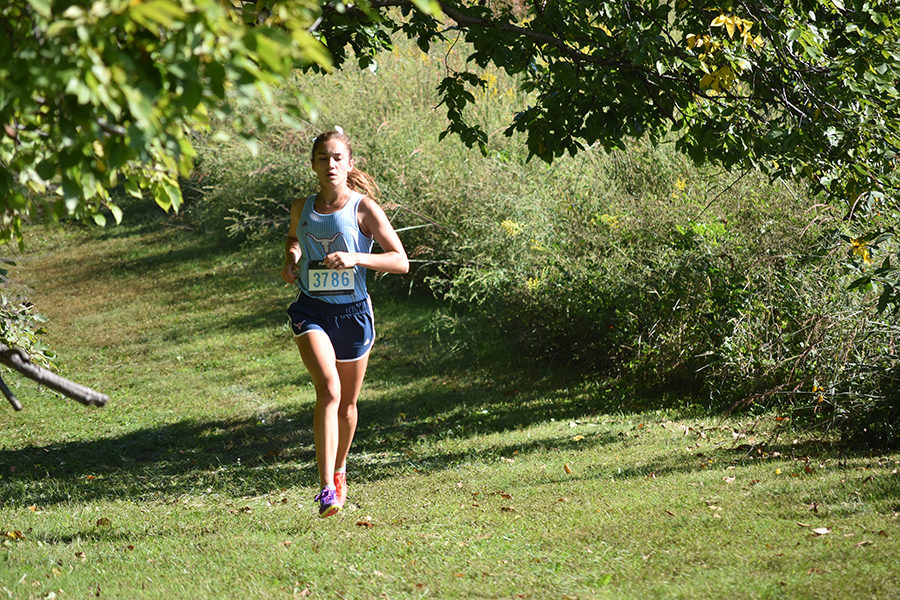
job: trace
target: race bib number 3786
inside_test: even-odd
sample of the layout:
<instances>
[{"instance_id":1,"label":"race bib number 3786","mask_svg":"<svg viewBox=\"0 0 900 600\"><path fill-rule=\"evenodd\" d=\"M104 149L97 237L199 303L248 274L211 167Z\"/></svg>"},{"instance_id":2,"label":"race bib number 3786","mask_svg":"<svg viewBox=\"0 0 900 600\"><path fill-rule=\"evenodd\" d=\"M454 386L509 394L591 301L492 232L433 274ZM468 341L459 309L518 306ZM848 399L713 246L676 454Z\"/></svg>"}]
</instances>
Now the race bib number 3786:
<instances>
[{"instance_id":1,"label":"race bib number 3786","mask_svg":"<svg viewBox=\"0 0 900 600\"><path fill-rule=\"evenodd\" d=\"M315 296L348 294L353 293L355 286L355 273L353 268L341 269L332 269L327 267L320 261L310 261L308 271L308 281L309 293Z\"/></svg>"}]
</instances>

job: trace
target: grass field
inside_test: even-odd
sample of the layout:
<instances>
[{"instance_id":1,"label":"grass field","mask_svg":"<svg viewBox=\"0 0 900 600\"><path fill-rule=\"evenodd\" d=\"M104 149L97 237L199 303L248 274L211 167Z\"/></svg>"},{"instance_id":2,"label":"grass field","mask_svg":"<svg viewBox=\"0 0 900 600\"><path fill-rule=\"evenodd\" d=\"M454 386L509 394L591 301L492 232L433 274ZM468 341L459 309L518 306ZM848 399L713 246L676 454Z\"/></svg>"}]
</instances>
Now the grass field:
<instances>
[{"instance_id":1,"label":"grass field","mask_svg":"<svg viewBox=\"0 0 900 600\"><path fill-rule=\"evenodd\" d=\"M25 405L24 412L0 411L0 598L835 598L900 598L900 455L872 456L808 440L775 414L713 414L674 398L638 398L612 380L594 380L494 356L448 359L426 332L436 308L432 300L380 298L374 285L378 339L360 402L360 430L349 462L349 507L335 519L319 520L312 499L317 481L311 431L313 392L282 316L292 291L279 280L280 242L264 252L162 223L97 230L31 231L13 276L50 319L48 340L59 354L60 374L111 395L109 406L92 410L42 391L14 373L5 376Z\"/></svg>"}]
</instances>

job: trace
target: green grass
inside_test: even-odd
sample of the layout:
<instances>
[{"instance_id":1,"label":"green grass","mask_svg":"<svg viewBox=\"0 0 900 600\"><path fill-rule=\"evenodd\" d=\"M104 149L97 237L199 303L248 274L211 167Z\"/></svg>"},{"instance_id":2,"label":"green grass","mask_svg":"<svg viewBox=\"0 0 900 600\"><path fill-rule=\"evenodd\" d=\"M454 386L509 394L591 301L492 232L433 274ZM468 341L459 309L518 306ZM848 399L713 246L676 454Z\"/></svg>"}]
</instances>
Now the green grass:
<instances>
[{"instance_id":1,"label":"green grass","mask_svg":"<svg viewBox=\"0 0 900 600\"><path fill-rule=\"evenodd\" d=\"M895 563L900 547L900 455L870 456L807 440L770 414L717 416L670 398L638 398L612 381L592 381L514 360L488 356L450 357L424 333L438 307L426 300L375 297L378 338L360 403L361 425L349 466L350 502L343 515L323 521L314 516L315 471L311 427L313 394L282 315L292 293L279 279L280 247L258 250L170 226L145 224L90 232L33 230L14 276L50 321L48 340L59 353L61 374L111 395L107 407L93 410L54 396L15 374L5 376L25 405L25 411L0 410L0 598L711 598L897 598L900 581Z\"/></svg>"}]
</instances>

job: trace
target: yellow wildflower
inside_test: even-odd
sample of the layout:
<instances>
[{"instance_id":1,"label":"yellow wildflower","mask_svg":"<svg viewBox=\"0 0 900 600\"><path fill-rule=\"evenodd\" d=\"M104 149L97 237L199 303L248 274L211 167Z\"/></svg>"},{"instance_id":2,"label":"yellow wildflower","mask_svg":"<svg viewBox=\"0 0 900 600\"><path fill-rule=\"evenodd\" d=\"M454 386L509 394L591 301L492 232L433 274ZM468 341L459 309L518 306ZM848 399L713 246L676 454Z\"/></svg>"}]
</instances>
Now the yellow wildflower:
<instances>
[{"instance_id":1,"label":"yellow wildflower","mask_svg":"<svg viewBox=\"0 0 900 600\"><path fill-rule=\"evenodd\" d=\"M615 215L603 214L600 218L602 222L608 226L612 229L617 229L622 225L619 221L619 216Z\"/></svg>"},{"instance_id":2,"label":"yellow wildflower","mask_svg":"<svg viewBox=\"0 0 900 600\"><path fill-rule=\"evenodd\" d=\"M516 222L509 220L505 220L500 224L505 233L510 237L514 237L520 233L522 229L520 224Z\"/></svg>"},{"instance_id":3,"label":"yellow wildflower","mask_svg":"<svg viewBox=\"0 0 900 600\"><path fill-rule=\"evenodd\" d=\"M872 264L873 261L871 256L871 252L867 243L859 239L851 239L852 251L853 254L860 257L865 264Z\"/></svg>"}]
</instances>

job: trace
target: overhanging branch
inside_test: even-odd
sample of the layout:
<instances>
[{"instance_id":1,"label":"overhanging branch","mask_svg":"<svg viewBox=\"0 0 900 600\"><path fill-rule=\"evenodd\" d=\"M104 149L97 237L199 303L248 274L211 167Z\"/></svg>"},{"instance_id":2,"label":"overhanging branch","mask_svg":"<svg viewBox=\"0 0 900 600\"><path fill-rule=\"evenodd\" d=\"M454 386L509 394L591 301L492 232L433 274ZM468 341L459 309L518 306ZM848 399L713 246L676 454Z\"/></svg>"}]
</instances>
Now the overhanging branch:
<instances>
[{"instance_id":1,"label":"overhanging branch","mask_svg":"<svg viewBox=\"0 0 900 600\"><path fill-rule=\"evenodd\" d=\"M571 46L563 40L549 34L519 26L504 20L487 19L471 15L463 9L449 3L438 1L443 13L461 27L478 27L484 29L504 31L519 36L537 44L548 45L558 50L562 55L571 60L601 66L615 68L634 68L633 64L623 61L612 60L585 53ZM408 6L413 6L409 0L371 0L370 5L377 9Z\"/></svg>"}]
</instances>

